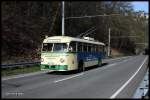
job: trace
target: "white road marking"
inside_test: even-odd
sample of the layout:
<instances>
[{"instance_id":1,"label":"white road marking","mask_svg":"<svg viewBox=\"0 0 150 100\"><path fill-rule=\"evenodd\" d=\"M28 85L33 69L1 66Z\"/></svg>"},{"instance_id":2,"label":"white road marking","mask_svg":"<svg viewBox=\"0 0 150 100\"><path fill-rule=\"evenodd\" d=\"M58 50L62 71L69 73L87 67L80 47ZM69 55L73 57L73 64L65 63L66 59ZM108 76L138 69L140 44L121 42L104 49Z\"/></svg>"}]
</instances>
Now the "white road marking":
<instances>
[{"instance_id":1,"label":"white road marking","mask_svg":"<svg viewBox=\"0 0 150 100\"><path fill-rule=\"evenodd\" d=\"M114 60L126 58L132 57L130 56L126 56L128 57L123 57L111 59L108 59L109 61Z\"/></svg>"},{"instance_id":2,"label":"white road marking","mask_svg":"<svg viewBox=\"0 0 150 100\"><path fill-rule=\"evenodd\" d=\"M139 71L140 70L147 59L147 57L146 57L140 66L137 70L132 76L133 77L129 77L131 78L121 87L109 98L113 99L114 98L124 89L135 76Z\"/></svg>"},{"instance_id":3,"label":"white road marking","mask_svg":"<svg viewBox=\"0 0 150 100\"><path fill-rule=\"evenodd\" d=\"M114 64L110 64L102 68L105 69L106 69L112 66L114 66L118 64L119 63L112 63Z\"/></svg>"},{"instance_id":4,"label":"white road marking","mask_svg":"<svg viewBox=\"0 0 150 100\"><path fill-rule=\"evenodd\" d=\"M36 72L24 74L16 75L5 77L2 78L2 81L12 79L25 77L29 76L36 75L48 72L46 71L38 71L40 72Z\"/></svg>"},{"instance_id":5,"label":"white road marking","mask_svg":"<svg viewBox=\"0 0 150 100\"><path fill-rule=\"evenodd\" d=\"M114 58L107 59L103 59L103 63L108 63L110 61L119 60L123 59L121 60L125 59L129 59L133 56L128 56L126 57Z\"/></svg>"},{"instance_id":6,"label":"white road marking","mask_svg":"<svg viewBox=\"0 0 150 100\"><path fill-rule=\"evenodd\" d=\"M66 80L79 76L83 75L85 73L80 73L82 74L79 74L65 78L58 80L54 81L54 83L55 83Z\"/></svg>"},{"instance_id":7,"label":"white road marking","mask_svg":"<svg viewBox=\"0 0 150 100\"><path fill-rule=\"evenodd\" d=\"M114 63L107 66L108 67L113 66L118 64L116 63Z\"/></svg>"},{"instance_id":8,"label":"white road marking","mask_svg":"<svg viewBox=\"0 0 150 100\"><path fill-rule=\"evenodd\" d=\"M115 65L114 66L128 61L131 60L131 58L130 59L124 60L120 62L114 63L107 65L107 66L103 67L103 69L105 69ZM133 59L133 58L132 59Z\"/></svg>"}]
</instances>

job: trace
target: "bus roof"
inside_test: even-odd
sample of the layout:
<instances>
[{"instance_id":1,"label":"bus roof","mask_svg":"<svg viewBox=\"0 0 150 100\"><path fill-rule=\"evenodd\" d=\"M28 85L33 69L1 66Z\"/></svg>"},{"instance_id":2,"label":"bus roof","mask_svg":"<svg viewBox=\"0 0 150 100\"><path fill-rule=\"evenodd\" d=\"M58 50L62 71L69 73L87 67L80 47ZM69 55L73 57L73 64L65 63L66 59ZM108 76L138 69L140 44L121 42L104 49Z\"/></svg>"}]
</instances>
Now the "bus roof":
<instances>
[{"instance_id":1,"label":"bus roof","mask_svg":"<svg viewBox=\"0 0 150 100\"><path fill-rule=\"evenodd\" d=\"M80 42L88 43L95 44L104 45L105 47L105 44L101 42L97 41L91 41L79 38L77 38L66 36L51 36L53 37L49 37L45 39L44 39L43 43L65 43L73 41Z\"/></svg>"}]
</instances>

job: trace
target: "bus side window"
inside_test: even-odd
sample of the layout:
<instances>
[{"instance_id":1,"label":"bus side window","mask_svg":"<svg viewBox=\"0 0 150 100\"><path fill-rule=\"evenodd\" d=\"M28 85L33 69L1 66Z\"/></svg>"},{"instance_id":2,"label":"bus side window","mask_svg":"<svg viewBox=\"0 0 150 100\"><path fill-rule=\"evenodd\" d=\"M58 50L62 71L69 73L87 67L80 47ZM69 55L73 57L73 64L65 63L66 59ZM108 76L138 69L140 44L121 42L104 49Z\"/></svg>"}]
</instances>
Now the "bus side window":
<instances>
[{"instance_id":1,"label":"bus side window","mask_svg":"<svg viewBox=\"0 0 150 100\"><path fill-rule=\"evenodd\" d=\"M91 52L91 44L88 44L88 52Z\"/></svg>"},{"instance_id":2,"label":"bus side window","mask_svg":"<svg viewBox=\"0 0 150 100\"><path fill-rule=\"evenodd\" d=\"M103 46L99 45L99 52L102 52L102 47Z\"/></svg>"},{"instance_id":3,"label":"bus side window","mask_svg":"<svg viewBox=\"0 0 150 100\"><path fill-rule=\"evenodd\" d=\"M93 43L92 48L92 52L95 52L95 47Z\"/></svg>"},{"instance_id":4,"label":"bus side window","mask_svg":"<svg viewBox=\"0 0 150 100\"><path fill-rule=\"evenodd\" d=\"M94 50L96 53L96 45L94 45Z\"/></svg>"},{"instance_id":5,"label":"bus side window","mask_svg":"<svg viewBox=\"0 0 150 100\"><path fill-rule=\"evenodd\" d=\"M82 52L82 43L80 42L78 42L78 52Z\"/></svg>"},{"instance_id":6,"label":"bus side window","mask_svg":"<svg viewBox=\"0 0 150 100\"><path fill-rule=\"evenodd\" d=\"M98 45L96 45L96 52L99 52Z\"/></svg>"},{"instance_id":7,"label":"bus side window","mask_svg":"<svg viewBox=\"0 0 150 100\"><path fill-rule=\"evenodd\" d=\"M95 52L95 48L94 45L91 45L91 52Z\"/></svg>"},{"instance_id":8,"label":"bus side window","mask_svg":"<svg viewBox=\"0 0 150 100\"><path fill-rule=\"evenodd\" d=\"M85 42L83 45L83 51L86 52L87 52L87 44Z\"/></svg>"},{"instance_id":9,"label":"bus side window","mask_svg":"<svg viewBox=\"0 0 150 100\"><path fill-rule=\"evenodd\" d=\"M96 44L95 46L95 53L96 51Z\"/></svg>"},{"instance_id":10,"label":"bus side window","mask_svg":"<svg viewBox=\"0 0 150 100\"><path fill-rule=\"evenodd\" d=\"M99 52L100 51L99 46L98 44L97 48L97 52Z\"/></svg>"}]
</instances>

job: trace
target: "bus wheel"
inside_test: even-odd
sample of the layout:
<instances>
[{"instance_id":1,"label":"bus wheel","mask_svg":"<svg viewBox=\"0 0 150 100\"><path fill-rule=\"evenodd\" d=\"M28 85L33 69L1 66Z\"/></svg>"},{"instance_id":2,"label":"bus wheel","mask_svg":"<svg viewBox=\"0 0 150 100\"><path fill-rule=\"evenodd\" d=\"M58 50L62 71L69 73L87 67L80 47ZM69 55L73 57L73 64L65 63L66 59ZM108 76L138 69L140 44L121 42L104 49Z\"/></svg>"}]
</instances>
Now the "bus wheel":
<instances>
[{"instance_id":1,"label":"bus wheel","mask_svg":"<svg viewBox=\"0 0 150 100\"><path fill-rule=\"evenodd\" d=\"M98 61L98 66L101 66L102 64L102 60L100 58Z\"/></svg>"},{"instance_id":2,"label":"bus wheel","mask_svg":"<svg viewBox=\"0 0 150 100\"><path fill-rule=\"evenodd\" d=\"M78 72L80 72L84 71L83 63L82 59L80 62L79 60L78 67Z\"/></svg>"}]
</instances>

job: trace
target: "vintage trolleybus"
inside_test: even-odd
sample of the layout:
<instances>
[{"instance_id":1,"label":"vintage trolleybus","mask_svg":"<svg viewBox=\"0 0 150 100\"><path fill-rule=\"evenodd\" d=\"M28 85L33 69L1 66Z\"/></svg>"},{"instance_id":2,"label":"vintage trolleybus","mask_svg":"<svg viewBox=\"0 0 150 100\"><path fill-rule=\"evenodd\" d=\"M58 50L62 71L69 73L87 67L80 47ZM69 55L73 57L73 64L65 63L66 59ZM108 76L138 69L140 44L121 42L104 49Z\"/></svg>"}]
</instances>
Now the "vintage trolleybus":
<instances>
[{"instance_id":1,"label":"vintage trolleybus","mask_svg":"<svg viewBox=\"0 0 150 100\"><path fill-rule=\"evenodd\" d=\"M85 67L87 67L97 65L101 65L102 61L102 60L105 56L105 54L104 50L105 44L94 40L93 38L85 37L83 39L79 38L75 38L66 36L51 36L53 37L48 37L45 39L44 40L42 45L41 62L41 70L48 70L63 71L67 71L74 70L83 71Z\"/></svg>"}]
</instances>

